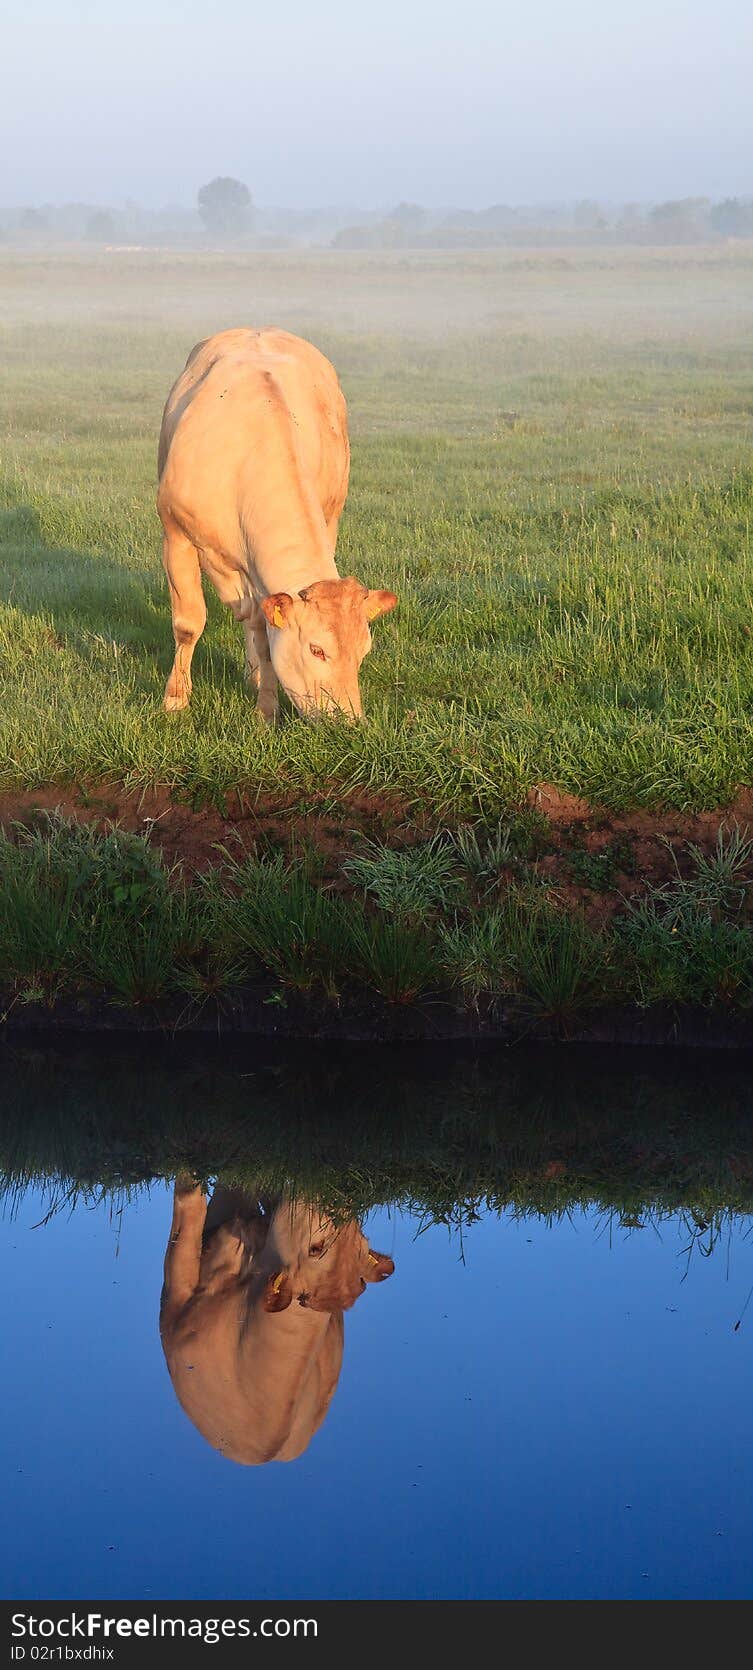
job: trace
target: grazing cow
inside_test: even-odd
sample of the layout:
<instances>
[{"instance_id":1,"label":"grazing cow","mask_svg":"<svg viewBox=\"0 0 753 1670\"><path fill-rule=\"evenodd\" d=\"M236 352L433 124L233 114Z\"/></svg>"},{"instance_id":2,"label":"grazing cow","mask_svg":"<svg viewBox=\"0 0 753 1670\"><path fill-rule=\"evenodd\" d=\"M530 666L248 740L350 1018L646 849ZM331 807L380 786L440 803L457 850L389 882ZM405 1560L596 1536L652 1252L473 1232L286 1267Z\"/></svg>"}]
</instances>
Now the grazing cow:
<instances>
[{"instance_id":1,"label":"grazing cow","mask_svg":"<svg viewBox=\"0 0 753 1670\"><path fill-rule=\"evenodd\" d=\"M303 715L340 711L352 718L363 714L357 674L370 645L369 623L397 604L392 591L369 589L353 578L339 578L334 556L338 525L347 492L349 459L346 406L334 368L312 344L279 329L223 331L196 346L167 398L160 435L158 508L164 531L163 558L171 593L175 658L163 701L168 712L186 707L191 693L191 659L206 619L201 572L211 579L220 598L244 626L248 678L258 694L258 709L269 722L277 717L277 680Z\"/></svg>"},{"instance_id":2,"label":"grazing cow","mask_svg":"<svg viewBox=\"0 0 753 1670\"><path fill-rule=\"evenodd\" d=\"M339 1227L312 1206L284 1195L266 1201L217 1185L209 1202L198 1184L176 1180L173 1217L160 1310L160 1331L167 1364L177 1397L188 1416L211 1445L236 1462L251 1465L295 1459L302 1454L325 1417L340 1375L344 1334L343 1311L354 1303L368 1282L381 1281L393 1273L392 1259L371 1250L355 1219Z\"/></svg>"}]
</instances>

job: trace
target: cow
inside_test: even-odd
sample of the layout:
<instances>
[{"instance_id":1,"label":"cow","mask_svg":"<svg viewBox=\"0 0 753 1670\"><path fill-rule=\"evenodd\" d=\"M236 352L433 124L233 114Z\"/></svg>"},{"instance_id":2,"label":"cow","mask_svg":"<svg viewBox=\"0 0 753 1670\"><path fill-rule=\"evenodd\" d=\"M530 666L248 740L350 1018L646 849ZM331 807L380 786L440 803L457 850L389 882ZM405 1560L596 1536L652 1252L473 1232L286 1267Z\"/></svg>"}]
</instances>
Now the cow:
<instances>
[{"instance_id":1,"label":"cow","mask_svg":"<svg viewBox=\"0 0 753 1670\"><path fill-rule=\"evenodd\" d=\"M352 719L362 716L358 669L370 646L370 622L394 608L398 598L387 589L370 589L352 577L340 578L335 561L337 531L347 492L350 455L345 401L333 365L310 343L280 329L227 329L195 345L164 407L158 454L158 511L163 527L163 559L171 596L175 657L163 701L168 712L184 709L191 698L191 659L207 618L201 579L206 574L244 629L247 673L262 717L270 723L278 718L278 680L300 714L341 713Z\"/></svg>"},{"instance_id":2,"label":"cow","mask_svg":"<svg viewBox=\"0 0 753 1670\"><path fill-rule=\"evenodd\" d=\"M245 1466L299 1458L325 1418L339 1378L344 1342L344 1314L370 1283L384 1280L394 1272L393 1259L371 1250L355 1218L339 1225L309 1202L285 1194L266 1198L216 1185L210 1200L193 1178L176 1178L171 1232L166 1254L160 1312L160 1335L169 1372L179 1403L205 1439L225 1456Z\"/></svg>"}]
</instances>

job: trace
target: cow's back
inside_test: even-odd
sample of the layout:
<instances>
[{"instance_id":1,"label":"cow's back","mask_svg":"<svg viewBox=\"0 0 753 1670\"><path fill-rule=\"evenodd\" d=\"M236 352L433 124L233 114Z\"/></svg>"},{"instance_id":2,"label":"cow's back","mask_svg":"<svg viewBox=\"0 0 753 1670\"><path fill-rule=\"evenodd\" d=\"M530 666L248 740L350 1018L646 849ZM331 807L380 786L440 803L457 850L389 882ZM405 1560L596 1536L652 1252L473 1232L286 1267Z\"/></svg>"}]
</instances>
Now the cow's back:
<instances>
[{"instance_id":1,"label":"cow's back","mask_svg":"<svg viewBox=\"0 0 753 1670\"><path fill-rule=\"evenodd\" d=\"M223 1292L197 1296L176 1323L162 1330L162 1343L172 1383L182 1408L210 1445L242 1465L261 1465L271 1460L291 1461L303 1453L323 1421L336 1388L342 1363L344 1332L342 1312L317 1314L296 1307L279 1315L265 1313L258 1303L249 1305L244 1282L236 1282Z\"/></svg>"},{"instance_id":2,"label":"cow's back","mask_svg":"<svg viewBox=\"0 0 753 1670\"><path fill-rule=\"evenodd\" d=\"M207 494L215 506L219 498L236 501L240 491L254 485L255 460L260 491L267 476L289 466L297 471L317 493L327 515L327 503L345 499L349 456L346 406L334 367L312 344L283 330L228 329L197 344L168 396L163 415L158 454L161 505L191 495L195 501Z\"/></svg>"}]
</instances>

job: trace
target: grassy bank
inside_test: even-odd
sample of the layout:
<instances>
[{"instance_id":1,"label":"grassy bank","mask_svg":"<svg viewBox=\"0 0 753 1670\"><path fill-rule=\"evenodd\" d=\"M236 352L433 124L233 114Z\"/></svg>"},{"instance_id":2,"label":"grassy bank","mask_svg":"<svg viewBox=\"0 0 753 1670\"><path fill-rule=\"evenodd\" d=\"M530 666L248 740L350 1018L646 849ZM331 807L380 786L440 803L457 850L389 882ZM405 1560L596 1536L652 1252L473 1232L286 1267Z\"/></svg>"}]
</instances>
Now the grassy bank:
<instances>
[{"instance_id":1,"label":"grassy bank","mask_svg":"<svg viewBox=\"0 0 753 1670\"><path fill-rule=\"evenodd\" d=\"M561 849L552 869L547 821L530 810L488 829L467 826L399 846L357 835L343 853L328 855L311 843L293 851L263 840L250 851L218 848L210 867L188 877L178 865L170 869L156 840L44 813L0 835L0 981L5 1015L67 999L144 1007L179 996L183 1026L208 1003L219 1019L233 995L252 987L265 1004L282 1012L293 999L305 997L321 1012L366 1011L374 1001L396 1009L432 1002L494 1020L502 1013L520 1033L544 1020L566 1032L604 1005L700 1005L729 1014L753 1008L753 842L736 827L721 830L709 851L687 842L681 852L666 848L666 880L629 879L633 853L628 837L604 836L598 851L580 843Z\"/></svg>"},{"instance_id":2,"label":"grassy bank","mask_svg":"<svg viewBox=\"0 0 753 1670\"><path fill-rule=\"evenodd\" d=\"M753 777L753 639L751 635L751 249L418 256L94 254L90 257L1 255L3 391L0 488L0 789L111 778L130 785L156 784L219 804L230 791L346 794L392 792L441 821L494 823L542 780L611 808L719 805ZM172 649L154 499L154 448L164 394L195 339L230 323L273 321L311 336L335 359L350 403L355 469L339 547L340 570L397 590L401 608L379 625L363 677L368 723L357 730L287 719L275 733L258 726L243 688L240 634L214 600L195 664L195 698L189 714L167 718L159 703Z\"/></svg>"}]
</instances>

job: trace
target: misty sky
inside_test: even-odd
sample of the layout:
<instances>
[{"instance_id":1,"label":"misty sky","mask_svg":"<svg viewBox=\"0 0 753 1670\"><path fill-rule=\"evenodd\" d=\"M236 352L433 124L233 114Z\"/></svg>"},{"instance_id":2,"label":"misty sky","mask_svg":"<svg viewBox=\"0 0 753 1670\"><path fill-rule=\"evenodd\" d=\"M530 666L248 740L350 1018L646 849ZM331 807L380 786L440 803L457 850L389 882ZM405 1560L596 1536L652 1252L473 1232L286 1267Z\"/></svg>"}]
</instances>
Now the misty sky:
<instances>
[{"instance_id":1,"label":"misty sky","mask_svg":"<svg viewBox=\"0 0 753 1670\"><path fill-rule=\"evenodd\" d=\"M747 0L436 0L121 0L3 0L0 72L0 202L121 201L129 196L152 206L194 202L197 186L219 172L243 178L259 204L388 206L404 198L438 206L536 202L592 197L621 201L699 195L753 194L753 4Z\"/></svg>"}]
</instances>

